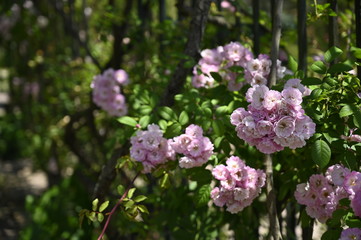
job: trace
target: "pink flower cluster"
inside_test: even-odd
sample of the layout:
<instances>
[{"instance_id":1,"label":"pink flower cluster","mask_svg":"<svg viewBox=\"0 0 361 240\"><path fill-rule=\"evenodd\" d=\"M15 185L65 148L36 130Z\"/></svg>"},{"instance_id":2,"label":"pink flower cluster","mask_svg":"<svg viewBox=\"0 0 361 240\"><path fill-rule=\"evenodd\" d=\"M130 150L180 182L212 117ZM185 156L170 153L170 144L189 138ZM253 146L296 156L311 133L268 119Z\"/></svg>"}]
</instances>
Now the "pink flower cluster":
<instances>
[{"instance_id":1,"label":"pink flower cluster","mask_svg":"<svg viewBox=\"0 0 361 240\"><path fill-rule=\"evenodd\" d=\"M246 99L250 104L247 109L241 108L236 109L231 115L231 123L236 126L237 136L245 141L252 146L256 146L259 151L266 154L270 154L282 150L286 147L293 149L302 147L306 144L305 140L309 139L315 132L315 124L310 117L306 116L301 106L303 93L298 88L288 87L281 92L273 90L269 90L267 86L263 85L256 85L247 90ZM295 81L293 78L289 81Z\"/></svg>"},{"instance_id":2,"label":"pink flower cluster","mask_svg":"<svg viewBox=\"0 0 361 240\"><path fill-rule=\"evenodd\" d=\"M237 213L241 211L246 207L250 205L259 194L265 183L266 175L262 170L257 170L245 165L245 162L236 156L232 156L226 160L226 165L218 165L213 169L212 174L216 179L220 181L220 187L215 187L211 192L211 197L213 200L215 205L220 207L227 206L226 210L232 213Z\"/></svg>"},{"instance_id":3,"label":"pink flower cluster","mask_svg":"<svg viewBox=\"0 0 361 240\"><path fill-rule=\"evenodd\" d=\"M258 57L247 62L247 65L245 69L245 78L252 86L257 85L266 85L271 69L272 62L268 55L264 54L260 54ZM281 61L277 59L277 79L280 79L284 77L286 71L286 67L281 66Z\"/></svg>"},{"instance_id":4,"label":"pink flower cluster","mask_svg":"<svg viewBox=\"0 0 361 240\"><path fill-rule=\"evenodd\" d=\"M196 125L192 124L186 128L185 133L179 136L173 138L171 145L175 152L185 155L179 159L179 163L180 167L185 168L191 168L200 166L207 162L210 157L213 153L213 145L209 138L203 136L203 132L202 128Z\"/></svg>"},{"instance_id":5,"label":"pink flower cluster","mask_svg":"<svg viewBox=\"0 0 361 240\"><path fill-rule=\"evenodd\" d=\"M239 42L232 42L224 46L219 46L214 49L206 49L201 52L202 57L194 68L192 82L193 86L197 88L203 87L210 88L214 86L214 79L210 73L213 72L218 72L227 85L228 89L231 91L238 91L246 83L253 85L264 85L267 83L267 79L270 73L272 63L268 55L260 54L257 58L253 59L253 54ZM230 66L241 66L244 70L244 77L247 82L239 82L237 79L239 74L231 71ZM281 61L277 59L277 79L284 77L286 71L285 67L281 66Z\"/></svg>"},{"instance_id":6,"label":"pink flower cluster","mask_svg":"<svg viewBox=\"0 0 361 240\"><path fill-rule=\"evenodd\" d=\"M131 137L131 142L132 146L130 152L130 156L137 161L142 163L144 173L149 173L157 166L164 163L169 160L175 160L175 153L170 144L170 140L163 138L163 134L158 125L152 124L147 126L148 130L146 131L138 131L135 136Z\"/></svg>"},{"instance_id":7,"label":"pink flower cluster","mask_svg":"<svg viewBox=\"0 0 361 240\"><path fill-rule=\"evenodd\" d=\"M214 49L206 49L201 52L202 57L194 68L193 73L192 83L194 87L199 88L203 87L210 88L214 86L214 80L210 73L213 72L217 72L220 74L227 85L230 91L238 91L245 83L235 81L238 75L238 74L233 72L229 70L230 67L235 66L240 66L244 68L248 65L246 64L253 59L253 54L246 48L238 42L232 42L224 46L220 46ZM198 73L198 69L200 70L201 74Z\"/></svg>"},{"instance_id":8,"label":"pink flower cluster","mask_svg":"<svg viewBox=\"0 0 361 240\"><path fill-rule=\"evenodd\" d=\"M351 206L354 211L355 215L361 217L361 172L352 171L340 165L336 164L328 168L325 175L319 174L312 175L307 183L298 184L294 195L299 204L306 205L306 211L308 215L319 220L319 221L324 223L328 219L332 217L332 214L336 209L340 200L348 197L351 201Z\"/></svg>"},{"instance_id":9,"label":"pink flower cluster","mask_svg":"<svg viewBox=\"0 0 361 240\"><path fill-rule=\"evenodd\" d=\"M127 108L124 95L121 93L121 89L120 85L125 85L129 83L128 75L124 70L120 69L119 70L107 69L103 74L95 76L91 84L91 88L93 88L93 99L94 103L104 110L108 112L111 116L122 116L127 114Z\"/></svg>"},{"instance_id":10,"label":"pink flower cluster","mask_svg":"<svg viewBox=\"0 0 361 240\"><path fill-rule=\"evenodd\" d=\"M361 229L359 228L347 228L349 229L344 229L341 233L339 240L361 240Z\"/></svg>"}]
</instances>

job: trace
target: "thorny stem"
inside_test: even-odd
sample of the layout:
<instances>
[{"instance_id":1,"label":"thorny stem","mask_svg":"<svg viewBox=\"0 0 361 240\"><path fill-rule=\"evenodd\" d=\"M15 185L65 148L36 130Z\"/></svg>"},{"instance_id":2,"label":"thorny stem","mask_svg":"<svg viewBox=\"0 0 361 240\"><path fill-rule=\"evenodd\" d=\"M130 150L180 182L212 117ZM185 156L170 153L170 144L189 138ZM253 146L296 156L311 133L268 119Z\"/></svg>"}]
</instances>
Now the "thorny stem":
<instances>
[{"instance_id":1,"label":"thorny stem","mask_svg":"<svg viewBox=\"0 0 361 240\"><path fill-rule=\"evenodd\" d=\"M115 206L112 209L107 218L106 222L103 227L102 231L98 238L98 240L100 240L102 239L109 224L110 220L112 216L123 200L127 195L137 177L139 176L140 172L138 172L131 182L126 190L123 194L119 199Z\"/></svg>"}]
</instances>

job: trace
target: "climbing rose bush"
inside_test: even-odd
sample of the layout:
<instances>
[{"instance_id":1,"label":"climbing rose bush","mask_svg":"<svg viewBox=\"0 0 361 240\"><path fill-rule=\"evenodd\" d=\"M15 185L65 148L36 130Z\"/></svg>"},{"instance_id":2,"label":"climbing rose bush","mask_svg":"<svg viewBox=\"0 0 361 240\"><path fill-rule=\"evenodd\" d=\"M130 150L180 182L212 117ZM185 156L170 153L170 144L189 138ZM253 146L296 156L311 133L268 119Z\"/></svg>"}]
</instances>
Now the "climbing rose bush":
<instances>
[{"instance_id":1,"label":"climbing rose bush","mask_svg":"<svg viewBox=\"0 0 361 240\"><path fill-rule=\"evenodd\" d=\"M256 146L257 149L263 153L268 154L283 150L285 146L293 149L300 148L306 145L305 140L309 139L315 132L315 124L310 117L306 116L304 111L301 106L303 93L296 87L287 87L281 92L274 90L269 90L267 86L263 85L256 85L248 89L246 95L246 99L250 104L247 109L241 108L236 109L231 115L231 124L236 125L237 136L245 141L252 146Z\"/></svg>"},{"instance_id":2,"label":"climbing rose bush","mask_svg":"<svg viewBox=\"0 0 361 240\"><path fill-rule=\"evenodd\" d=\"M323 223L332 217L332 213L336 210L340 200L344 198L349 198L351 201L351 206L356 216L361 216L361 172L353 171L338 164L328 167L325 175L319 174L312 175L307 183L298 184L294 195L298 203L306 205L306 211L309 216L318 220Z\"/></svg>"},{"instance_id":3,"label":"climbing rose bush","mask_svg":"<svg viewBox=\"0 0 361 240\"><path fill-rule=\"evenodd\" d=\"M171 142L172 147L176 153L183 154L184 156L180 158L179 163L180 168L191 168L201 166L208 161L208 160L213 153L214 146L208 137L203 137L203 129L196 125L192 124L186 128L185 132L186 133L174 138Z\"/></svg>"},{"instance_id":4,"label":"climbing rose bush","mask_svg":"<svg viewBox=\"0 0 361 240\"><path fill-rule=\"evenodd\" d=\"M226 165L218 165L211 171L214 178L220 181L220 186L214 188L211 192L211 197L215 205L220 207L227 206L226 210L232 213L237 213L241 211L246 207L250 205L259 194L265 183L266 176L263 170L257 170L246 165L244 161L235 156L232 156L226 160Z\"/></svg>"},{"instance_id":5,"label":"climbing rose bush","mask_svg":"<svg viewBox=\"0 0 361 240\"><path fill-rule=\"evenodd\" d=\"M170 140L164 139L163 134L158 125L154 124L149 124L146 131L138 131L135 136L131 137L131 142L132 146L130 150L130 156L135 160L142 163L143 167L143 173L150 173L155 167L168 161L169 160L175 160L175 153L170 144Z\"/></svg>"},{"instance_id":6,"label":"climbing rose bush","mask_svg":"<svg viewBox=\"0 0 361 240\"><path fill-rule=\"evenodd\" d=\"M93 101L95 104L107 112L110 116L122 116L127 114L127 107L124 95L121 92L121 85L126 85L130 82L127 74L124 70L120 69L118 70L108 69L102 73L104 74L96 75L91 84Z\"/></svg>"}]
</instances>

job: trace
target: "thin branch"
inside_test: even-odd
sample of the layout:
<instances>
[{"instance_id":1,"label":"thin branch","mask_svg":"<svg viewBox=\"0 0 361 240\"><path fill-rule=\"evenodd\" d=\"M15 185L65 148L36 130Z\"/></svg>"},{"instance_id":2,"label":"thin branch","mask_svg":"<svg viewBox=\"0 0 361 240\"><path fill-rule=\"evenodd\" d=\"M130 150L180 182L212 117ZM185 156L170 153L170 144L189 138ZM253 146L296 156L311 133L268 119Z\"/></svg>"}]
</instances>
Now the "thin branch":
<instances>
[{"instance_id":1,"label":"thin branch","mask_svg":"<svg viewBox=\"0 0 361 240\"><path fill-rule=\"evenodd\" d=\"M134 182L139 175L140 174L139 171L133 179L131 183L132 184L129 184L126 190L116 204L112 209L107 218L106 222L103 227L102 231L98 238L98 240L100 240L102 239L109 224L111 218L123 200L127 195L129 191L134 183Z\"/></svg>"}]
</instances>

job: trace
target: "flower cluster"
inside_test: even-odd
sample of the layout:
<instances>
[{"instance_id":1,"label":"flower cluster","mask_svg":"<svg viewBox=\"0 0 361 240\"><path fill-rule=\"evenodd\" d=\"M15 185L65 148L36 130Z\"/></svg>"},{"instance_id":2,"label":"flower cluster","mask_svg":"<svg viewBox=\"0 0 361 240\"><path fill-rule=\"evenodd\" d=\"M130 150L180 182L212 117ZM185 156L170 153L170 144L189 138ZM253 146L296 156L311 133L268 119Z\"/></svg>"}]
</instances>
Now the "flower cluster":
<instances>
[{"instance_id":1,"label":"flower cluster","mask_svg":"<svg viewBox=\"0 0 361 240\"><path fill-rule=\"evenodd\" d=\"M132 146L130 152L130 156L137 161L142 163L144 173L150 173L156 166L164 163L169 160L175 160L175 153L170 145L170 140L163 138L163 134L158 125L150 124L147 131L138 131L135 136L131 137L131 142Z\"/></svg>"},{"instance_id":2,"label":"flower cluster","mask_svg":"<svg viewBox=\"0 0 361 240\"><path fill-rule=\"evenodd\" d=\"M270 154L282 150L286 147L293 149L302 147L306 144L305 140L309 139L315 132L315 124L310 117L305 115L301 105L302 101L302 97L306 90L302 92L296 87L287 87L281 92L273 90L269 90L267 86L263 85L256 85L247 90L246 97L247 101L250 102L247 111L243 108L236 109L231 115L231 123L236 126L237 136L251 145L256 146L258 150L266 154ZM298 79L290 79L294 82L299 81Z\"/></svg>"},{"instance_id":3,"label":"flower cluster","mask_svg":"<svg viewBox=\"0 0 361 240\"><path fill-rule=\"evenodd\" d=\"M241 82L237 82L238 74L228 69L233 66L239 66L245 68L248 62L253 59L253 54L246 48L238 42L232 42L224 46L219 46L214 49L206 49L201 52L202 57L194 68L193 72L194 74L192 81L193 86L197 88L204 87L209 88L213 87L215 79L211 76L210 72L218 72L226 82L227 86L230 91L237 91L245 84ZM198 70L199 69L201 73L199 75Z\"/></svg>"},{"instance_id":4,"label":"flower cluster","mask_svg":"<svg viewBox=\"0 0 361 240\"><path fill-rule=\"evenodd\" d=\"M209 88L213 87L215 79L211 76L211 72L216 72L220 75L227 85L227 86L230 91L238 91L246 83L253 85L266 85L270 72L272 63L268 55L264 54L260 54L257 58L253 59L253 54L239 42L232 42L224 46L219 46L214 49L206 49L201 52L202 57L194 68L192 82L193 86L197 88L204 87ZM277 78L280 79L285 75L286 69L285 67L281 66L281 61L277 59ZM245 82L239 81L238 82L239 74L231 70L233 66L237 66L244 70L244 76Z\"/></svg>"},{"instance_id":5,"label":"flower cluster","mask_svg":"<svg viewBox=\"0 0 361 240\"><path fill-rule=\"evenodd\" d=\"M339 240L361 240L361 229L359 228L347 228L349 229L344 229L341 233Z\"/></svg>"},{"instance_id":6,"label":"flower cluster","mask_svg":"<svg viewBox=\"0 0 361 240\"><path fill-rule=\"evenodd\" d=\"M215 187L211 192L211 197L216 205L220 207L227 206L226 210L232 213L236 213L242 211L245 207L249 206L258 195L265 183L266 174L261 170L257 170L248 166L246 166L244 161L237 157L232 156L226 160L226 165L218 165L213 169L212 174L216 179L220 181L220 187Z\"/></svg>"},{"instance_id":7,"label":"flower cluster","mask_svg":"<svg viewBox=\"0 0 361 240\"><path fill-rule=\"evenodd\" d=\"M192 124L186 128L185 133L172 139L171 145L175 152L185 155L179 159L179 163L180 167L184 168L188 168L197 167L202 165L207 162L210 157L213 153L213 145L209 138L203 136L203 132L202 128L196 125Z\"/></svg>"},{"instance_id":8,"label":"flower cluster","mask_svg":"<svg viewBox=\"0 0 361 240\"><path fill-rule=\"evenodd\" d=\"M247 62L247 65L245 69L245 78L252 86L257 85L266 85L271 69L272 62L268 55L264 54L260 54L258 57ZM284 77L286 71L286 67L281 66L281 61L277 59L277 68L276 66L277 72L277 79L280 79Z\"/></svg>"},{"instance_id":9,"label":"flower cluster","mask_svg":"<svg viewBox=\"0 0 361 240\"><path fill-rule=\"evenodd\" d=\"M129 81L127 73L121 69L119 70L107 69L103 74L95 76L91 85L93 89L93 99L94 103L113 116L121 116L126 115L127 111L127 107L125 102L125 98L123 94L121 94L121 90L120 85L126 85Z\"/></svg>"},{"instance_id":10,"label":"flower cluster","mask_svg":"<svg viewBox=\"0 0 361 240\"><path fill-rule=\"evenodd\" d=\"M361 217L361 172L352 171L338 164L336 164L328 168L325 175L319 174L312 175L307 183L298 184L295 193L296 200L301 204L306 205L306 211L308 215L319 220L321 222L326 222L326 220L332 217L332 214L336 209L340 200L348 197L351 201L351 206L354 211L355 215Z\"/></svg>"}]
</instances>

